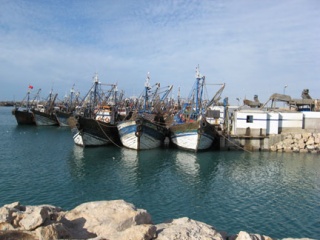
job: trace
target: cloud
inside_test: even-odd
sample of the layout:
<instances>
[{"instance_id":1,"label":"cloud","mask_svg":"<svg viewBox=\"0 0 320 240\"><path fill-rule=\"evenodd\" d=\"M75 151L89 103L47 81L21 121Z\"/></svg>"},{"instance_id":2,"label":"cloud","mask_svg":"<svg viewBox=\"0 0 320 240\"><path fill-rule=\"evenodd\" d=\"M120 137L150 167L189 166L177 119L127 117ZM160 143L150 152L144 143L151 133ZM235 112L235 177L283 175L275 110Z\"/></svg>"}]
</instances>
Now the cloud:
<instances>
[{"instance_id":1,"label":"cloud","mask_svg":"<svg viewBox=\"0 0 320 240\"><path fill-rule=\"evenodd\" d=\"M80 92L85 92L91 85L93 75L97 71L102 82L118 82L119 88L126 91L126 95L139 94L143 87L147 72L151 74L151 81L159 82L163 85L174 84L174 94L181 88L181 94L187 96L194 82L195 67L199 64L201 72L207 76L207 82L226 82L226 87L223 96L228 96L231 102L236 103L236 98L246 96L250 99L256 93L262 101L266 101L271 94L283 91L283 86L288 85L287 93L299 98L303 88L310 88L311 97L320 98L316 94L320 89L317 79L319 75L320 31L320 4L316 1L295 0L291 1L180 1L123 1L111 2L97 1L5 1L0 11L0 65L0 80L7 88L0 93L3 99L11 99L13 91L18 96L23 96L25 88L31 82L48 91L53 86L61 96L75 83Z\"/></svg>"}]
</instances>

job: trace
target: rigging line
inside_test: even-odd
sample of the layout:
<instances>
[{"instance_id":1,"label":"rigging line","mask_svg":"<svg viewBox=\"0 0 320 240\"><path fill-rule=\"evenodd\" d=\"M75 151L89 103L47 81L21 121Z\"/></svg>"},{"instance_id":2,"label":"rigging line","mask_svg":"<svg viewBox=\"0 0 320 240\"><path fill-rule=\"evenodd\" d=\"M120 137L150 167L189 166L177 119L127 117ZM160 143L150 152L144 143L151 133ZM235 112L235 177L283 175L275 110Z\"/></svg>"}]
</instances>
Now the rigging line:
<instances>
[{"instance_id":1,"label":"rigging line","mask_svg":"<svg viewBox=\"0 0 320 240\"><path fill-rule=\"evenodd\" d=\"M100 128L104 134L108 139L108 140L114 144L116 146L120 148L121 148L121 146L114 142L105 132L102 128L100 124L102 124L97 120L96 120Z\"/></svg>"},{"instance_id":2,"label":"rigging line","mask_svg":"<svg viewBox=\"0 0 320 240\"><path fill-rule=\"evenodd\" d=\"M249 153L253 153L250 151L245 149L239 145L238 145L235 143L231 141L223 135L221 135L222 137L237 147L243 150L244 151L248 152Z\"/></svg>"}]
</instances>

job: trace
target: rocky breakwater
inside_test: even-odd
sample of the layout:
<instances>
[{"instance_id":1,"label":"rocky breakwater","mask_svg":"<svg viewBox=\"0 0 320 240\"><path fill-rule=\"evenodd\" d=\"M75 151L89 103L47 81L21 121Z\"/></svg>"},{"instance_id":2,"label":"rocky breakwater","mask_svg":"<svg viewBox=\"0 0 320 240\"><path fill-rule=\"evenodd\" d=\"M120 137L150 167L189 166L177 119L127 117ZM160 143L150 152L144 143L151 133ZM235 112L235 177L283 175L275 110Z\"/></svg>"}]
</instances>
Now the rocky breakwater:
<instances>
[{"instance_id":1,"label":"rocky breakwater","mask_svg":"<svg viewBox=\"0 0 320 240\"><path fill-rule=\"evenodd\" d=\"M282 136L283 140L271 146L270 149L272 151L283 152L287 152L308 153L306 152L315 153L319 153L320 151L320 133L287 133Z\"/></svg>"},{"instance_id":2,"label":"rocky breakwater","mask_svg":"<svg viewBox=\"0 0 320 240\"><path fill-rule=\"evenodd\" d=\"M145 210L135 208L135 206L122 200L115 200L113 201L101 201L84 203L69 211L63 211L61 208L49 205L29 206L23 206L18 202L5 205L0 208L0 240L5 239L22 239L27 240L40 239L69 239L122 240L149 240L153 239L164 240L197 240L201 239L212 240L270 240L272 238L258 234L252 234L242 231L237 235L229 236L226 233L220 232L213 227L204 223L190 219L185 217L154 225L152 222L150 214Z\"/></svg>"}]
</instances>

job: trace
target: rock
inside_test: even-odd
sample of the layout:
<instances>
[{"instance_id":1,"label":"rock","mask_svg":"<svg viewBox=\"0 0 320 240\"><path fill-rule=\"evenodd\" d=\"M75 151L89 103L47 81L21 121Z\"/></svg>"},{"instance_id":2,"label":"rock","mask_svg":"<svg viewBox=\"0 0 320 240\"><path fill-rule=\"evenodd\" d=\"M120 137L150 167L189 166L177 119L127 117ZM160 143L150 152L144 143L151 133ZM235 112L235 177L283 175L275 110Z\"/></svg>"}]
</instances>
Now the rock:
<instances>
[{"instance_id":1,"label":"rock","mask_svg":"<svg viewBox=\"0 0 320 240\"><path fill-rule=\"evenodd\" d=\"M273 145L274 146L271 146L270 150L274 152L277 151L277 147Z\"/></svg>"},{"instance_id":2,"label":"rock","mask_svg":"<svg viewBox=\"0 0 320 240\"><path fill-rule=\"evenodd\" d=\"M306 140L311 136L313 135L310 133L303 133L302 135L303 139L307 139Z\"/></svg>"},{"instance_id":3,"label":"rock","mask_svg":"<svg viewBox=\"0 0 320 240\"><path fill-rule=\"evenodd\" d=\"M292 148L288 146L289 147L285 147L284 150L286 152L292 152Z\"/></svg>"},{"instance_id":4,"label":"rock","mask_svg":"<svg viewBox=\"0 0 320 240\"><path fill-rule=\"evenodd\" d=\"M37 228L35 231L36 236L37 234L37 239L41 240L54 239L69 239L71 238L71 234L69 232L64 226L63 224L59 223L53 223L53 224L46 226Z\"/></svg>"},{"instance_id":5,"label":"rock","mask_svg":"<svg viewBox=\"0 0 320 240\"><path fill-rule=\"evenodd\" d=\"M284 140L283 143L285 145L290 145L294 143L294 140L292 138L288 138Z\"/></svg>"},{"instance_id":6,"label":"rock","mask_svg":"<svg viewBox=\"0 0 320 240\"><path fill-rule=\"evenodd\" d=\"M270 237L258 234L250 234L244 231L240 231L238 235L230 237L230 238L227 239L232 240L272 240L272 238L270 238Z\"/></svg>"},{"instance_id":7,"label":"rock","mask_svg":"<svg viewBox=\"0 0 320 240\"><path fill-rule=\"evenodd\" d=\"M214 227L204 223L190 219L186 217L172 220L168 222L155 225L152 224L151 217L146 210L140 209L136 209L133 205L122 200L115 200L113 201L101 201L85 203L78 206L72 210L64 212L60 209L50 205L30 206L23 207L18 203L9 204L0 208L0 220L0 240L17 239L31 240L58 239L81 239L104 240L122 239L139 240L172 240L199 240L204 239L209 240L272 240L269 237L257 234L250 234L242 231L237 235L227 237L226 233L217 231ZM307 240L307 238L301 238L301 240ZM293 240L289 238L284 240Z\"/></svg>"},{"instance_id":8,"label":"rock","mask_svg":"<svg viewBox=\"0 0 320 240\"><path fill-rule=\"evenodd\" d=\"M312 137L309 137L306 143L306 145L314 145L315 144L315 140L314 137L310 136Z\"/></svg>"},{"instance_id":9,"label":"rock","mask_svg":"<svg viewBox=\"0 0 320 240\"><path fill-rule=\"evenodd\" d=\"M298 147L294 147L292 151L296 153L300 152L300 148Z\"/></svg>"},{"instance_id":10,"label":"rock","mask_svg":"<svg viewBox=\"0 0 320 240\"><path fill-rule=\"evenodd\" d=\"M73 236L77 238L90 238L98 236L110 239L120 239L121 234L126 234L125 231L130 231L129 228L139 225L149 224L151 226L144 227L140 226L140 231L145 230L138 235L151 235L153 230L155 232L152 228L152 223L150 214L146 210L140 209L136 209L133 205L122 200L116 200L112 201L101 201L85 203L78 206L72 210L66 213L61 222L62 222L73 229ZM142 238L130 238L133 240Z\"/></svg>"},{"instance_id":11,"label":"rock","mask_svg":"<svg viewBox=\"0 0 320 240\"><path fill-rule=\"evenodd\" d=\"M48 216L47 212L42 208L40 207L34 206L36 207L30 206L29 206L25 212L24 211L23 216L19 223L20 226L25 230L33 230L37 227L44 223L44 222Z\"/></svg>"},{"instance_id":12,"label":"rock","mask_svg":"<svg viewBox=\"0 0 320 240\"><path fill-rule=\"evenodd\" d=\"M314 240L316 239L304 238L284 238L281 240Z\"/></svg>"},{"instance_id":13,"label":"rock","mask_svg":"<svg viewBox=\"0 0 320 240\"><path fill-rule=\"evenodd\" d=\"M197 221L185 217L183 218L175 219L169 222L156 225L157 229L157 240L174 240L172 239L181 240L197 240L206 239L217 240L221 240L225 239L224 234L220 233L211 226L201 222Z\"/></svg>"},{"instance_id":14,"label":"rock","mask_svg":"<svg viewBox=\"0 0 320 240\"><path fill-rule=\"evenodd\" d=\"M4 205L4 206L0 208L0 223L4 222L11 223L13 221L14 217L12 215L16 212L20 210L20 204L19 202L15 202L13 203Z\"/></svg>"},{"instance_id":15,"label":"rock","mask_svg":"<svg viewBox=\"0 0 320 240\"><path fill-rule=\"evenodd\" d=\"M148 240L155 239L156 235L156 227L153 225L147 224L143 224L141 225L133 226L123 231L118 232L114 233L110 239L121 239L140 240Z\"/></svg>"},{"instance_id":16,"label":"rock","mask_svg":"<svg viewBox=\"0 0 320 240\"><path fill-rule=\"evenodd\" d=\"M10 223L6 222L1 222L0 225L0 231L3 231L14 230L14 228Z\"/></svg>"},{"instance_id":17,"label":"rock","mask_svg":"<svg viewBox=\"0 0 320 240\"><path fill-rule=\"evenodd\" d=\"M285 136L285 140L290 139L291 141L293 137L292 134L288 134Z\"/></svg>"},{"instance_id":18,"label":"rock","mask_svg":"<svg viewBox=\"0 0 320 240\"><path fill-rule=\"evenodd\" d=\"M36 236L31 232L22 231L18 231L14 230L16 231L0 231L0 240L19 240L17 239L26 240L37 240Z\"/></svg>"},{"instance_id":19,"label":"rock","mask_svg":"<svg viewBox=\"0 0 320 240\"><path fill-rule=\"evenodd\" d=\"M302 134L295 134L294 137L294 139L298 140L302 138Z\"/></svg>"},{"instance_id":20,"label":"rock","mask_svg":"<svg viewBox=\"0 0 320 240\"><path fill-rule=\"evenodd\" d=\"M311 151L315 149L315 146L313 145L307 145L307 149L310 151Z\"/></svg>"},{"instance_id":21,"label":"rock","mask_svg":"<svg viewBox=\"0 0 320 240\"><path fill-rule=\"evenodd\" d=\"M25 210L22 214L22 218L19 222L20 227L21 226L22 230L33 230L38 227L44 224L46 220L50 222L51 218L56 214L62 210L53 206L47 205L41 205L39 206L26 206Z\"/></svg>"},{"instance_id":22,"label":"rock","mask_svg":"<svg viewBox=\"0 0 320 240\"><path fill-rule=\"evenodd\" d=\"M300 149L304 149L305 148L305 144L303 140L301 141L299 141L298 145Z\"/></svg>"},{"instance_id":23,"label":"rock","mask_svg":"<svg viewBox=\"0 0 320 240\"><path fill-rule=\"evenodd\" d=\"M283 142L281 142L276 145L277 146L277 150L280 150L281 149L282 151L283 147Z\"/></svg>"}]
</instances>

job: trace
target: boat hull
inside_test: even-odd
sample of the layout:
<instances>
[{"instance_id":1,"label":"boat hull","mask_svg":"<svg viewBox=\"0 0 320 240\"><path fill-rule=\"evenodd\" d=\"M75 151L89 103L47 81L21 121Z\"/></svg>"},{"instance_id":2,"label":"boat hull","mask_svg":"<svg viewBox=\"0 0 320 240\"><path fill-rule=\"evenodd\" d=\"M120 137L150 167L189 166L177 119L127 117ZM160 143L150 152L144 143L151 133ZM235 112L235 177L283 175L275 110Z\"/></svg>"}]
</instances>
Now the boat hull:
<instances>
[{"instance_id":1,"label":"boat hull","mask_svg":"<svg viewBox=\"0 0 320 240\"><path fill-rule=\"evenodd\" d=\"M55 113L57 120L59 124L59 126L63 127L67 127L71 126L69 124L69 118L72 117L72 113L63 112L59 111L56 111Z\"/></svg>"},{"instance_id":2,"label":"boat hull","mask_svg":"<svg viewBox=\"0 0 320 240\"><path fill-rule=\"evenodd\" d=\"M159 124L154 123L146 119L142 118L138 120L128 120L120 122L117 125L121 141L124 146L131 149L140 150L144 150L156 148L162 145L167 134L167 128Z\"/></svg>"},{"instance_id":3,"label":"boat hull","mask_svg":"<svg viewBox=\"0 0 320 240\"><path fill-rule=\"evenodd\" d=\"M19 125L36 125L33 113L29 110L24 110L14 109L12 112L12 113L15 117L18 124Z\"/></svg>"},{"instance_id":4,"label":"boat hull","mask_svg":"<svg viewBox=\"0 0 320 240\"><path fill-rule=\"evenodd\" d=\"M171 143L179 148L192 151L205 150L211 147L216 135L216 131L214 126L205 121L196 121L189 123L183 123L170 126L169 131L170 129L170 139Z\"/></svg>"},{"instance_id":5,"label":"boat hull","mask_svg":"<svg viewBox=\"0 0 320 240\"><path fill-rule=\"evenodd\" d=\"M120 139L116 125L109 123L107 123L97 120L80 116L77 116L77 128L79 132L74 137L74 143L83 147L94 147L107 145L112 144L119 146L121 145Z\"/></svg>"},{"instance_id":6,"label":"boat hull","mask_svg":"<svg viewBox=\"0 0 320 240\"><path fill-rule=\"evenodd\" d=\"M75 144L79 146L84 147L83 140L81 133L78 131L74 134L73 139Z\"/></svg>"},{"instance_id":7,"label":"boat hull","mask_svg":"<svg viewBox=\"0 0 320 240\"><path fill-rule=\"evenodd\" d=\"M59 124L55 115L52 113L41 112L36 110L33 110L34 118L35 118L35 122L37 126L58 126Z\"/></svg>"}]
</instances>

